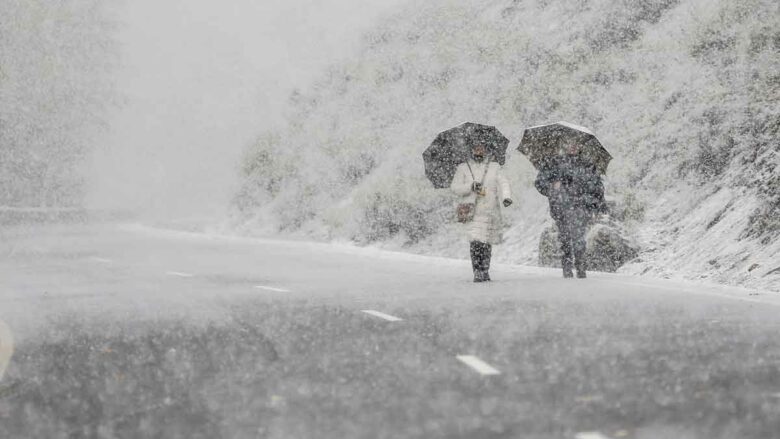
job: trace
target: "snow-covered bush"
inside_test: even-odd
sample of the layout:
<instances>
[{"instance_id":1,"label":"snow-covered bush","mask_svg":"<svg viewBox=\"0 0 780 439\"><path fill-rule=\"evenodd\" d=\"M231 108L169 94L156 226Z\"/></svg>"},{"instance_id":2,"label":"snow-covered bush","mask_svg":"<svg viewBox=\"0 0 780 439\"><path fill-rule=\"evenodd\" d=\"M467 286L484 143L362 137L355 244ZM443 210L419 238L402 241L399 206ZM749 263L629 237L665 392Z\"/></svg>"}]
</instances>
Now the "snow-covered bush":
<instances>
[{"instance_id":1,"label":"snow-covered bush","mask_svg":"<svg viewBox=\"0 0 780 439\"><path fill-rule=\"evenodd\" d=\"M624 217L647 251L623 270L669 275L679 272L758 285L777 285L777 276L765 277L778 253L778 128L780 113L780 13L777 0L486 0L432 0L410 4L368 34L359 56L329 70L313 88L292 97L288 128L268 142L260 142L246 155L245 184L237 201L246 228L254 221L274 230L298 230L321 237L414 244L415 249L447 254L463 254L447 191L434 191L424 177L421 154L438 132L467 120L497 125L512 141L506 169L515 191L516 205L507 211L510 225L499 259L529 263L537 261L537 239L548 221L546 203L531 186L536 172L515 149L524 127L563 119L592 128L615 157L607 176L607 193L620 203ZM757 263L762 269L747 271Z\"/></svg>"}]
</instances>

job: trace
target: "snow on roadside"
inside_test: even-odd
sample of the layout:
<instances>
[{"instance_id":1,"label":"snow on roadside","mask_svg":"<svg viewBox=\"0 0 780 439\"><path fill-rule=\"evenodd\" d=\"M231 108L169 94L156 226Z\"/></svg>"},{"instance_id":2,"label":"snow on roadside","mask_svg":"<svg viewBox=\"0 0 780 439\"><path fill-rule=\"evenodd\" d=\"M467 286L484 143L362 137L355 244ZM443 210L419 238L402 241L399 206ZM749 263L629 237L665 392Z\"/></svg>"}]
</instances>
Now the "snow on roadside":
<instances>
[{"instance_id":1,"label":"snow on roadside","mask_svg":"<svg viewBox=\"0 0 780 439\"><path fill-rule=\"evenodd\" d=\"M266 245L290 247L320 252L329 252L354 255L380 259L428 264L438 266L460 266L466 268L470 267L469 262L463 259L418 254L402 251L396 251L378 246L357 246L349 242L317 242L298 239L284 239L265 237L252 237L228 234L224 232L198 232L167 229L135 223L119 225L119 229L126 232L142 234L162 239L215 242L236 245ZM651 276L643 276L625 271L617 273L591 273L591 277L599 282L615 283L635 287L655 288L678 292L682 294L695 294L726 297L780 306L780 296L767 289L738 287L714 283L709 279L704 278L696 280L677 278L664 279ZM559 277L559 269L548 268L504 262L493 263L493 269L535 277L546 277L555 278Z\"/></svg>"}]
</instances>

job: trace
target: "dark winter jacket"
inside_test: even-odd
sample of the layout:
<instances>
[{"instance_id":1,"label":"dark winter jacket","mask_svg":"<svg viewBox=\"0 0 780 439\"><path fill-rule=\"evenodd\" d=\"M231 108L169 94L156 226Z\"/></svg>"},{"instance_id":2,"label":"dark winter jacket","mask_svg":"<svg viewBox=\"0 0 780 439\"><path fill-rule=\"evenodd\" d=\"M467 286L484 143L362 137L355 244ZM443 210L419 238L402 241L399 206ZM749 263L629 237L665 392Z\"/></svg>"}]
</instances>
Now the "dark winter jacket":
<instances>
[{"instance_id":1,"label":"dark winter jacket","mask_svg":"<svg viewBox=\"0 0 780 439\"><path fill-rule=\"evenodd\" d=\"M606 207L603 184L600 176L594 165L577 155L562 155L550 158L540 170L535 183L537 190L549 199L551 213L554 218L559 218L566 209L581 208L592 213L604 211ZM553 190L553 184L557 181L561 181L561 189L557 191Z\"/></svg>"}]
</instances>

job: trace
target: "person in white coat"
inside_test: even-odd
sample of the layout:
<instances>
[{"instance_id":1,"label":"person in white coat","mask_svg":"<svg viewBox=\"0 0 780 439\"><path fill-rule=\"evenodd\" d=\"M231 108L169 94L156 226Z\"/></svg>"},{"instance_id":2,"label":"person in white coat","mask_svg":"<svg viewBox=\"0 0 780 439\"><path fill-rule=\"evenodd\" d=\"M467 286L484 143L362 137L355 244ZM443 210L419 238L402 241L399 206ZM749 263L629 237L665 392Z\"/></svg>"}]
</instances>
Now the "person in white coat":
<instances>
[{"instance_id":1,"label":"person in white coat","mask_svg":"<svg viewBox=\"0 0 780 439\"><path fill-rule=\"evenodd\" d=\"M485 146L479 144L472 147L471 158L458 166L451 185L451 190L462 197L462 203L473 203L473 218L465 224L467 235L470 242L470 249L474 278L474 282L490 281L489 270L492 253L492 246L501 242L503 223L501 205L508 208L512 203L511 192L508 182L502 173L501 165L497 162L490 160Z\"/></svg>"}]
</instances>

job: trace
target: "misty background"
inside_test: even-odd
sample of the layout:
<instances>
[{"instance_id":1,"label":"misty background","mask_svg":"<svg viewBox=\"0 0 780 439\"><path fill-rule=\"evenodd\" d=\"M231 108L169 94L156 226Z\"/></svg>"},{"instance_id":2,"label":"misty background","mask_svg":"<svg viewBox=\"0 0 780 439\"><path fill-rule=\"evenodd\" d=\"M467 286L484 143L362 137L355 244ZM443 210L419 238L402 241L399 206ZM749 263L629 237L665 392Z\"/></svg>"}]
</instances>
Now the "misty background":
<instances>
[{"instance_id":1,"label":"misty background","mask_svg":"<svg viewBox=\"0 0 780 439\"><path fill-rule=\"evenodd\" d=\"M270 129L282 121L289 96L294 90L306 87L328 65L348 56L358 44L362 33L386 11L402 0L298 0L270 1L234 0L227 2L180 0L170 1L134 0L118 5L113 12L117 24L116 41L119 57L115 83L119 102L107 119L107 129L96 146L88 169L87 204L91 208L131 210L144 216L157 218L184 217L217 218L224 215L238 181L238 163L242 152L259 132Z\"/></svg>"}]
</instances>

